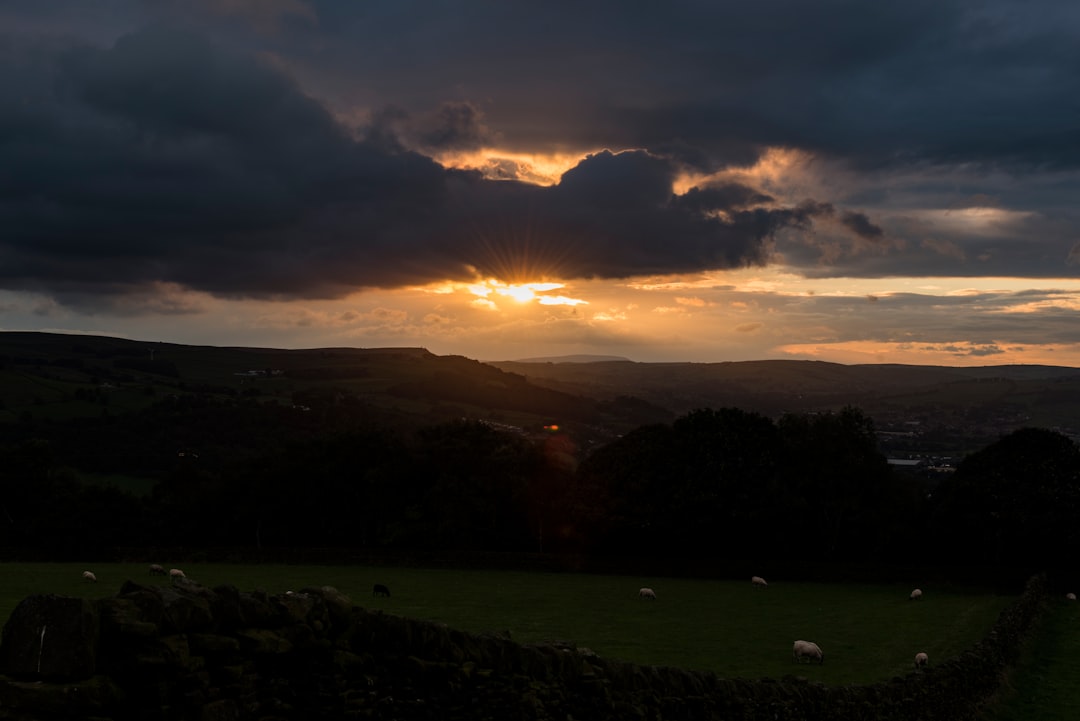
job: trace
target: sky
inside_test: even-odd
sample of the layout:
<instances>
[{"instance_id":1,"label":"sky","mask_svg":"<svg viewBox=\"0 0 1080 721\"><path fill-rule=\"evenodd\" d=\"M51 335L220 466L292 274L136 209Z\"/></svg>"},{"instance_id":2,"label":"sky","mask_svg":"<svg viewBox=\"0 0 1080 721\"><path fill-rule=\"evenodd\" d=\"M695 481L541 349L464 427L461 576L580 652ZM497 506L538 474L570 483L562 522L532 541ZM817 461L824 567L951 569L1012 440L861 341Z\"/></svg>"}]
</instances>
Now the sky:
<instances>
[{"instance_id":1,"label":"sky","mask_svg":"<svg viewBox=\"0 0 1080 721\"><path fill-rule=\"evenodd\" d=\"M0 329L88 333L194 345L296 348L408 346L485 361L589 354L647 362L785 359L962 366L1026 363L1080 366L1080 4L1067 0L909 0L900 4L842 0L511 2L468 0L0 0Z\"/></svg>"}]
</instances>

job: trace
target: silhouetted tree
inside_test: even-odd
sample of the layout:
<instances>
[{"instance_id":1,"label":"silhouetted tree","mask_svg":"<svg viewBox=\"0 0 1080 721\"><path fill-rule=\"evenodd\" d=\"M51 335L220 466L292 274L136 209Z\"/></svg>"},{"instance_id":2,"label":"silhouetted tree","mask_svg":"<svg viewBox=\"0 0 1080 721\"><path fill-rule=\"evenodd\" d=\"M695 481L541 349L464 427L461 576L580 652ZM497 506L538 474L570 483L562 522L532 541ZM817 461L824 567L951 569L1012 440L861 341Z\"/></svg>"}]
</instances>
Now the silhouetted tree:
<instances>
[{"instance_id":1,"label":"silhouetted tree","mask_svg":"<svg viewBox=\"0 0 1080 721\"><path fill-rule=\"evenodd\" d=\"M940 484L934 500L934 527L943 547L951 551L953 560L976 564L1005 564L1042 569L1049 565L1062 566L1075 564L1080 542L1077 520L1080 516L1080 450L1070 438L1054 431L1037 428L1025 428L1016 431L964 459L951 477Z\"/></svg>"},{"instance_id":2,"label":"silhouetted tree","mask_svg":"<svg viewBox=\"0 0 1080 721\"><path fill-rule=\"evenodd\" d=\"M68 500L80 490L77 478L72 469L60 463L50 442L40 439L31 439L0 447L0 545L17 547L32 545L41 548L61 548L68 543L64 524Z\"/></svg>"},{"instance_id":3,"label":"silhouetted tree","mask_svg":"<svg viewBox=\"0 0 1080 721\"><path fill-rule=\"evenodd\" d=\"M678 470L671 506L657 510L668 517L664 525L689 550L728 557L760 557L771 553L773 524L772 499L777 491L777 475L782 447L776 425L764 416L734 408L696 410L676 420L673 425L675 443L673 464Z\"/></svg>"},{"instance_id":4,"label":"silhouetted tree","mask_svg":"<svg viewBox=\"0 0 1080 721\"><path fill-rule=\"evenodd\" d=\"M585 461L579 473L576 506L578 520L595 536L601 548L623 552L671 553L698 557L742 557L768 555L772 540L770 529L774 519L770 501L776 492L781 446L775 425L766 417L736 409L698 410L676 419L672 426L656 425L643 427L597 451Z\"/></svg>"},{"instance_id":5,"label":"silhouetted tree","mask_svg":"<svg viewBox=\"0 0 1080 721\"><path fill-rule=\"evenodd\" d=\"M423 522L416 530L427 536L427 543L439 548L509 550L524 550L533 548L529 527L527 502L530 477L543 460L536 448L523 437L494 429L482 423L466 421L456 421L422 429L417 433L416 464L411 482L424 489L421 511Z\"/></svg>"},{"instance_id":6,"label":"silhouetted tree","mask_svg":"<svg viewBox=\"0 0 1080 721\"><path fill-rule=\"evenodd\" d=\"M397 435L373 428L290 442L254 462L245 463L235 483L226 484L224 505L235 513L230 526L237 537L234 543L259 546L330 547L359 547L380 545L403 513L406 487L404 483L410 467L409 456Z\"/></svg>"},{"instance_id":7,"label":"silhouetted tree","mask_svg":"<svg viewBox=\"0 0 1080 721\"><path fill-rule=\"evenodd\" d=\"M784 509L787 527L793 535L791 548L815 553L821 559L875 558L889 542L881 535L888 516L893 510L885 506L892 478L886 458L879 452L872 420L856 408L846 407L838 412L784 416L778 424L785 448L785 485L776 503Z\"/></svg>"},{"instance_id":8,"label":"silhouetted tree","mask_svg":"<svg viewBox=\"0 0 1080 721\"><path fill-rule=\"evenodd\" d=\"M586 458L579 468L575 486L571 493L571 515L577 528L588 539L587 548L599 552L634 553L654 551L665 546L668 540L656 523L660 510L670 505L677 470L671 465L675 454L674 433L670 426L657 424L641 427L596 450Z\"/></svg>"}]
</instances>

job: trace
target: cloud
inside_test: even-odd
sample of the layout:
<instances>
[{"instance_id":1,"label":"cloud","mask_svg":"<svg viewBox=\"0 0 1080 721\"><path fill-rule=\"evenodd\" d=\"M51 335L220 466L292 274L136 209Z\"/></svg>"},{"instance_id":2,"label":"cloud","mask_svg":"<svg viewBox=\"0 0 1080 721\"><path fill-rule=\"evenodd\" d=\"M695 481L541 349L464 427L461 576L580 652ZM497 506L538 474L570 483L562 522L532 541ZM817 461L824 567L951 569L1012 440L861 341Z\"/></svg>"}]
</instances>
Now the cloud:
<instances>
[{"instance_id":1,"label":"cloud","mask_svg":"<svg viewBox=\"0 0 1080 721\"><path fill-rule=\"evenodd\" d=\"M228 18L237 18L251 25L258 33L271 34L281 31L283 24L297 20L317 26L317 15L312 7L299 0L196 0L196 2L187 2L188 7L194 5L204 12Z\"/></svg>"},{"instance_id":2,"label":"cloud","mask_svg":"<svg viewBox=\"0 0 1080 721\"><path fill-rule=\"evenodd\" d=\"M448 102L441 105L432 118L427 121L427 126L422 129L418 140L424 148L438 150L448 149L455 150L474 150L484 146L493 144L498 141L498 135L485 125L481 111L471 103L461 102Z\"/></svg>"},{"instance_id":3,"label":"cloud","mask_svg":"<svg viewBox=\"0 0 1080 721\"><path fill-rule=\"evenodd\" d=\"M950 346L944 348L954 355L962 357L969 356L975 357L999 355L1007 352L995 344L986 344L988 345Z\"/></svg>"},{"instance_id":4,"label":"cloud","mask_svg":"<svg viewBox=\"0 0 1080 721\"><path fill-rule=\"evenodd\" d=\"M707 212L720 208L732 208L741 209L771 202L774 198L749 186L732 182L722 182L701 187L692 187L684 195L677 197L677 203L682 207L700 212Z\"/></svg>"},{"instance_id":5,"label":"cloud","mask_svg":"<svg viewBox=\"0 0 1080 721\"><path fill-rule=\"evenodd\" d=\"M840 222L846 227L860 237L866 239L877 239L884 235L882 228L872 223L868 217L863 213L851 211L846 211L840 215Z\"/></svg>"},{"instance_id":6,"label":"cloud","mask_svg":"<svg viewBox=\"0 0 1080 721\"><path fill-rule=\"evenodd\" d=\"M1080 92L1074 4L1042 0L1034 8L1002 0L918 0L873 8L845 0L771 0L735 8L676 2L659 13L641 13L606 0L576 9L571 23L560 5L351 4L323 0L114 2L92 12L69 0L46 4L15 0L0 10L8 34L0 45L0 223L0 288L33 292L86 312L153 307L139 301L157 293L167 313L196 312L177 299L180 288L223 298L336 299L354 291L496 276L510 282L554 278L631 278L762 266L778 262L809 278L1011 274L1050 278L1074 268L1080 163L1073 100ZM547 187L524 181L550 177L518 159L514 151L582 158ZM799 157L799 171L752 174L745 170L776 156ZM442 160L456 153L487 153L478 170L456 170Z\"/></svg>"},{"instance_id":7,"label":"cloud","mask_svg":"<svg viewBox=\"0 0 1080 721\"><path fill-rule=\"evenodd\" d=\"M1080 242L1075 243L1069 250L1066 257L1066 265L1071 266L1080 265Z\"/></svg>"},{"instance_id":8,"label":"cloud","mask_svg":"<svg viewBox=\"0 0 1080 721\"><path fill-rule=\"evenodd\" d=\"M514 279L529 273L602 278L764 264L768 259L770 238L781 228L807 229L815 216L833 212L830 205L809 201L792 208L761 206L769 197L750 188L727 184L675 196L672 187L680 166L674 159L641 150L598 152L583 159L551 187L489 180L476 173L448 169L405 147L387 127L396 116L374 121L366 136L354 136L276 67L226 50L194 33L157 28L121 37L110 50L76 45L53 53L24 48L32 72L56 89L28 111L9 101L3 112L17 139L0 149L0 160L12 173L0 210L6 231L0 243L6 261L0 272L3 287L47 292L62 302L85 307L116 305L110 298L134 294L155 283L183 287L223 297L332 298L366 287L387 287L490 275ZM424 137L426 145L472 147L487 133L472 105L445 105Z\"/></svg>"}]
</instances>

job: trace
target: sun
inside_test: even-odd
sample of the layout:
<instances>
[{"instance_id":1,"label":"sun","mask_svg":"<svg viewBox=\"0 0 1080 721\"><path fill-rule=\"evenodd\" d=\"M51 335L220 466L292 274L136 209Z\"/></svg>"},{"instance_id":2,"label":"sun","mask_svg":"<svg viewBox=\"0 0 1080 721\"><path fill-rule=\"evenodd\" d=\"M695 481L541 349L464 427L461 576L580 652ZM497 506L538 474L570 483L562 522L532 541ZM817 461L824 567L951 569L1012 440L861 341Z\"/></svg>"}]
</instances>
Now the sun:
<instances>
[{"instance_id":1,"label":"sun","mask_svg":"<svg viewBox=\"0 0 1080 721\"><path fill-rule=\"evenodd\" d=\"M561 283L535 283L509 284L495 289L496 294L507 296L521 303L529 302L536 299L538 293L543 293L564 287Z\"/></svg>"},{"instance_id":2,"label":"sun","mask_svg":"<svg viewBox=\"0 0 1080 721\"><path fill-rule=\"evenodd\" d=\"M506 297L521 305L535 302L541 305L562 305L573 306L587 304L586 300L560 295L552 295L551 292L565 287L564 283L548 282L507 283L494 278L489 278L465 285L468 292L477 297L490 300L493 295Z\"/></svg>"}]
</instances>

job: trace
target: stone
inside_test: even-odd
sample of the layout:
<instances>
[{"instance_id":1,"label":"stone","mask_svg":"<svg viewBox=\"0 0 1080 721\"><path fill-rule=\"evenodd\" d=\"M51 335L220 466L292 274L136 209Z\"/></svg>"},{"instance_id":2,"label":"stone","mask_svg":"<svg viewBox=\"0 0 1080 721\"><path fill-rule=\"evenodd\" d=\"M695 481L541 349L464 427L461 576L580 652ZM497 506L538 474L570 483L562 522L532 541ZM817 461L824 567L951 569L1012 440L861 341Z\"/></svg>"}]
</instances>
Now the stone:
<instances>
[{"instance_id":1,"label":"stone","mask_svg":"<svg viewBox=\"0 0 1080 721\"><path fill-rule=\"evenodd\" d=\"M212 656L231 655L240 651L240 643L234 637L217 634L193 633L188 636L192 651L199 654Z\"/></svg>"},{"instance_id":2,"label":"stone","mask_svg":"<svg viewBox=\"0 0 1080 721\"><path fill-rule=\"evenodd\" d=\"M162 631L182 633L208 630L212 628L214 620L211 613L209 599L200 594L192 593L186 589L161 587L160 592L164 607L162 626Z\"/></svg>"},{"instance_id":3,"label":"stone","mask_svg":"<svg viewBox=\"0 0 1080 721\"><path fill-rule=\"evenodd\" d=\"M0 642L0 673L19 678L34 678L48 680L69 680L91 678L96 672L97 645L100 622L93 603L89 600L48 594L27 596L14 610L4 627L2 644Z\"/></svg>"},{"instance_id":4,"label":"stone","mask_svg":"<svg viewBox=\"0 0 1080 721\"><path fill-rule=\"evenodd\" d=\"M269 595L265 591L256 590L256 591L239 593L237 600L237 607L240 627L268 628L277 627L281 625L276 612L270 601Z\"/></svg>"},{"instance_id":5,"label":"stone","mask_svg":"<svg viewBox=\"0 0 1080 721\"><path fill-rule=\"evenodd\" d=\"M308 587L301 590L304 592L321 597L324 601L331 625L339 629L350 625L353 606L351 598L333 586L325 585L320 587Z\"/></svg>"},{"instance_id":6,"label":"stone","mask_svg":"<svg viewBox=\"0 0 1080 721\"><path fill-rule=\"evenodd\" d=\"M278 633L268 629L243 629L236 634L242 650L253 652L257 654L276 655L288 653L293 650L293 645Z\"/></svg>"}]
</instances>

